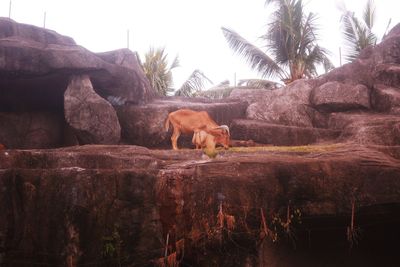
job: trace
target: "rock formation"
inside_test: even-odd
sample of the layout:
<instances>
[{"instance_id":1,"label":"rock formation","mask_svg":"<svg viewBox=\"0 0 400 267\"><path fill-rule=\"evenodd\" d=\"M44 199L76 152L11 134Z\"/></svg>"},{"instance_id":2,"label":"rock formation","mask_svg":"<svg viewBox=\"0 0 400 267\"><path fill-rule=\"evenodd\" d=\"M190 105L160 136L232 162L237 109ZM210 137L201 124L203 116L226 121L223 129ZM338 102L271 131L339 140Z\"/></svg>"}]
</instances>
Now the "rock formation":
<instances>
[{"instance_id":1,"label":"rock formation","mask_svg":"<svg viewBox=\"0 0 400 267\"><path fill-rule=\"evenodd\" d=\"M243 102L239 95L253 94L249 91L233 91L231 99L213 101L205 99L165 98L154 99L133 53L123 50L96 55L74 44L73 40L50 31L0 18L0 55L8 60L0 61L0 137L7 148L0 151L0 266L177 266L277 266L395 266L399 261L398 250L400 211L400 130L399 106L400 70L400 25L396 26L380 45L365 49L358 59L316 79L297 81L286 87L260 92ZM261 147L233 148L212 159L193 149L176 151L144 148L169 146L169 134L164 131L163 123L168 113L179 108L206 109L218 123L231 125L232 138L270 145ZM49 148L67 144L92 143L117 143L120 129L123 142L131 145L87 145L48 149L12 149L17 148ZM110 95L123 97L128 102L113 107L103 99Z\"/></svg>"},{"instance_id":2,"label":"rock formation","mask_svg":"<svg viewBox=\"0 0 400 267\"><path fill-rule=\"evenodd\" d=\"M47 136L43 135L43 140L37 140L33 146L28 146L29 141L20 142L24 139L24 134L12 136L6 133L13 130L1 127L0 132L1 142L11 148L59 147L68 144L60 141L73 138L65 136L66 120L62 118L64 110L64 94L72 77L76 75L87 75L93 85L94 93L106 99L109 96L121 97L128 103L139 104L147 102L155 96L139 64L136 54L124 49L110 52L95 54L76 44L72 38L61 35L53 31L29 25L17 23L7 18L0 18L0 59L0 87L0 112L5 116L16 116L20 113L40 113L42 118L51 112L61 119L57 124L48 125L44 128L60 127L55 131L61 132L60 137L54 138L50 141L46 140ZM119 123L114 115L113 122L106 126L111 128ZM105 141L117 144L119 140L114 137ZM26 125L17 125L17 128L24 128ZM97 143L98 139L94 139L90 142ZM15 130L13 134L19 134Z\"/></svg>"},{"instance_id":3,"label":"rock formation","mask_svg":"<svg viewBox=\"0 0 400 267\"><path fill-rule=\"evenodd\" d=\"M257 142L281 145L285 145L284 138L277 138L278 133L288 137L287 145L301 145L314 143L321 140L335 142L336 139L370 144L374 143L396 145L400 145L397 140L398 128L400 121L399 115L400 97L400 53L400 36L399 32L400 24L390 31L385 40L376 46L365 49L356 60L313 80L299 80L285 87L274 90L266 90L251 102L246 111L246 117L232 122L233 126L238 130L232 131L235 139L251 139ZM232 98L236 99L241 94L238 89L232 92ZM253 125L250 131L248 125Z\"/></svg>"},{"instance_id":4,"label":"rock formation","mask_svg":"<svg viewBox=\"0 0 400 267\"><path fill-rule=\"evenodd\" d=\"M115 111L109 102L97 95L93 89L90 79L87 75L82 76L72 76L69 84L64 94L64 101L65 117L68 124L73 128L78 140L80 144L117 144L120 139L120 133L121 131L117 116Z\"/></svg>"}]
</instances>

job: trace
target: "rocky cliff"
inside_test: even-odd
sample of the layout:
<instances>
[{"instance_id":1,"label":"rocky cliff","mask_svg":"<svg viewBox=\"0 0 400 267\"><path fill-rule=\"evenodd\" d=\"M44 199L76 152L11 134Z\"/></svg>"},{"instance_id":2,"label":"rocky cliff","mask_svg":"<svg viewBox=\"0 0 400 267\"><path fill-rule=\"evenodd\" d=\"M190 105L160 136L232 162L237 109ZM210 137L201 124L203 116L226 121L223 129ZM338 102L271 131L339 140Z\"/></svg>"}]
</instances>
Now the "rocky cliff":
<instances>
[{"instance_id":1,"label":"rocky cliff","mask_svg":"<svg viewBox=\"0 0 400 267\"><path fill-rule=\"evenodd\" d=\"M400 147L388 149L365 146L357 146L345 143L326 146L296 147L298 149L266 147L262 149L244 148L223 152L215 159L204 158L201 151L189 150L178 151L154 150L132 146L80 146L68 148L44 150L7 150L0 153L1 210L3 215L0 219L1 266L28 266L44 264L55 266L151 266L163 260L166 252L168 260L180 262L184 266L309 266L320 266L328 264L335 266L352 266L350 262L371 266L394 262L399 258L394 248L400 232L396 226L400 219ZM366 253L372 249L376 249L373 254ZM286 253L289 257L278 256Z\"/></svg>"}]
</instances>

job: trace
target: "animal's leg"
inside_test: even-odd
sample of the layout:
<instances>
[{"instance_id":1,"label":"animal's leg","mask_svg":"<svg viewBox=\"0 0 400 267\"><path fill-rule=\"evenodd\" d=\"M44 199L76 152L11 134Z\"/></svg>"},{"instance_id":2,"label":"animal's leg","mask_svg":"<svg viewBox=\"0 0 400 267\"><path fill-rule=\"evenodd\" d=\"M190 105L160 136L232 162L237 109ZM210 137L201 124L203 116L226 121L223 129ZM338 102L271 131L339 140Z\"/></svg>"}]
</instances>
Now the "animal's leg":
<instances>
[{"instance_id":1,"label":"animal's leg","mask_svg":"<svg viewBox=\"0 0 400 267\"><path fill-rule=\"evenodd\" d=\"M171 137L171 138L173 150L178 150L177 141L180 135L180 131L175 128L174 129L173 133Z\"/></svg>"},{"instance_id":2,"label":"animal's leg","mask_svg":"<svg viewBox=\"0 0 400 267\"><path fill-rule=\"evenodd\" d=\"M195 145L195 149L201 149L201 143L200 143L201 141L200 132L194 132L193 138L192 140Z\"/></svg>"}]
</instances>

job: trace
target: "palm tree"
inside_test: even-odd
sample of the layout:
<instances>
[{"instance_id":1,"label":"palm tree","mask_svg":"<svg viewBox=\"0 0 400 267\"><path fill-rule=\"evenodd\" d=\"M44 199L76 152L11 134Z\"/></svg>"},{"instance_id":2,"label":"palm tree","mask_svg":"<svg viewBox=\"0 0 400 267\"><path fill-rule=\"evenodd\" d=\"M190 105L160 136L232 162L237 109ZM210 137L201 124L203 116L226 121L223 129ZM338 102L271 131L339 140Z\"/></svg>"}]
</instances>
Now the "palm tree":
<instances>
[{"instance_id":1,"label":"palm tree","mask_svg":"<svg viewBox=\"0 0 400 267\"><path fill-rule=\"evenodd\" d=\"M148 79L151 86L159 93L157 94L165 96L170 92L174 91L173 87L172 70L179 66L179 60L177 56L169 67L168 62L167 56L168 56L165 52L165 48L161 48L155 49L151 47L145 55L145 60L142 65L144 72Z\"/></svg>"},{"instance_id":2,"label":"palm tree","mask_svg":"<svg viewBox=\"0 0 400 267\"><path fill-rule=\"evenodd\" d=\"M175 93L175 96L179 96L194 97L199 95L199 94L205 86L206 81L207 82L211 84L212 84L212 82L204 73L197 69L192 72L192 73L189 77Z\"/></svg>"},{"instance_id":3,"label":"palm tree","mask_svg":"<svg viewBox=\"0 0 400 267\"><path fill-rule=\"evenodd\" d=\"M343 24L344 32L345 46L347 54L345 57L347 61L352 61L357 58L361 50L371 45L376 45L378 38L372 31L374 25L375 17L375 6L373 0L368 0L364 9L361 20L356 17L354 12L347 10L343 2L340 4L342 4L339 8L343 14L341 19ZM390 19L387 28L388 28L391 20Z\"/></svg>"},{"instance_id":4,"label":"palm tree","mask_svg":"<svg viewBox=\"0 0 400 267\"><path fill-rule=\"evenodd\" d=\"M266 34L260 37L266 44L266 52L251 43L234 31L223 27L222 31L230 46L235 52L245 58L252 68L260 73L262 77L269 77L276 76L286 83L306 77L313 77L317 75L316 65L321 64L327 71L333 67L327 56L327 51L323 48L317 45L316 28L315 23L316 19L316 15L312 13L305 14L301 0L267 0L265 4L275 4L277 8L272 15L272 20L268 25L268 29Z\"/></svg>"},{"instance_id":5,"label":"palm tree","mask_svg":"<svg viewBox=\"0 0 400 267\"><path fill-rule=\"evenodd\" d=\"M145 60L142 66L146 76L148 79L152 87L157 91L160 96L165 96L174 91L173 84L172 70L175 68L180 66L178 56L174 60L172 64L168 67L168 61L167 56L168 56L165 52L165 48L157 48L159 49L150 48L148 52L145 55ZM205 76L200 70L194 70L192 74L189 77L175 93L176 96L181 96L192 97L197 96L199 92L203 89L206 82L212 83L210 79Z\"/></svg>"}]
</instances>

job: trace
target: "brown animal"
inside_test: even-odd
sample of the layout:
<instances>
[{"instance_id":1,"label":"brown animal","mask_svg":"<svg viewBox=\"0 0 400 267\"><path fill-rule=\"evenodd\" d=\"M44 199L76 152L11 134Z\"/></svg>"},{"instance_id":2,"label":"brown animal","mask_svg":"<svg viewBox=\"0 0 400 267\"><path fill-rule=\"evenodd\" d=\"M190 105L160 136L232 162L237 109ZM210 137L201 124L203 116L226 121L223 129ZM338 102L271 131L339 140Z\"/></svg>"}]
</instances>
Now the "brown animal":
<instances>
[{"instance_id":1,"label":"brown animal","mask_svg":"<svg viewBox=\"0 0 400 267\"><path fill-rule=\"evenodd\" d=\"M165 129L167 132L171 123L173 127L173 133L171 137L172 145L173 150L178 150L177 141L182 132L184 134L189 134L201 131L202 130L214 136L215 143L223 145L226 150L229 146L230 135L228 126L224 125L219 126L209 115L206 111L195 111L187 109L180 109L169 114L165 122Z\"/></svg>"},{"instance_id":2,"label":"brown animal","mask_svg":"<svg viewBox=\"0 0 400 267\"><path fill-rule=\"evenodd\" d=\"M192 143L195 145L196 149L208 148L208 151L214 151L216 146L215 137L212 135L202 130L201 131L195 132L192 139Z\"/></svg>"}]
</instances>

